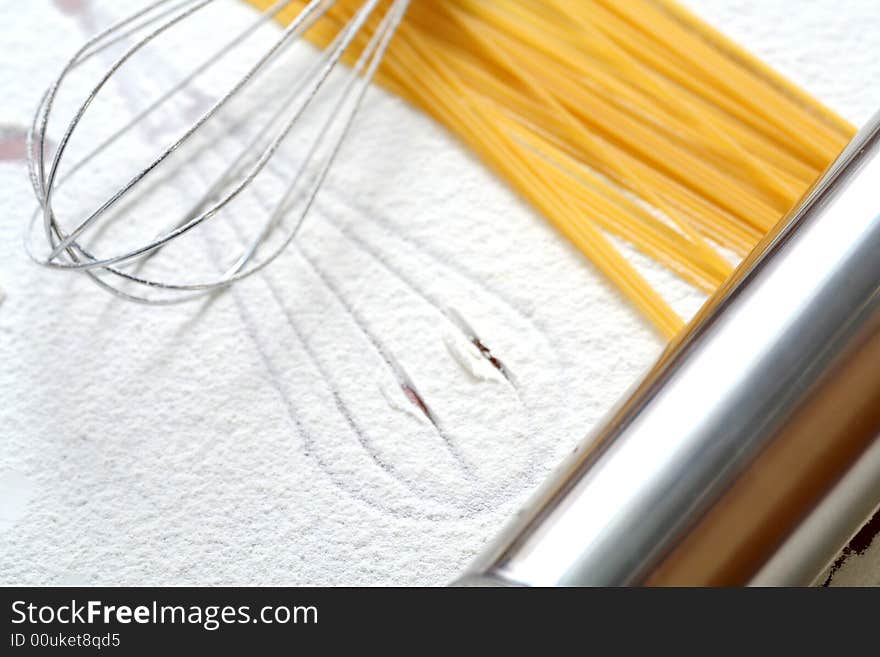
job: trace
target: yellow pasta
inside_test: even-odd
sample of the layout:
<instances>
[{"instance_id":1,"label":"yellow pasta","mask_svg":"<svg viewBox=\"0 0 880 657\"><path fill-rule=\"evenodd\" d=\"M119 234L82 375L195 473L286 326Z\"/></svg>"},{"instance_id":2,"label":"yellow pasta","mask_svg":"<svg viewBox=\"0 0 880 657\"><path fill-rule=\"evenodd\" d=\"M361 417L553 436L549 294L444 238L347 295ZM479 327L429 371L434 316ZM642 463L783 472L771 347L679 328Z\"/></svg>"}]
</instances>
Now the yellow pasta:
<instances>
[{"instance_id":1,"label":"yellow pasta","mask_svg":"<svg viewBox=\"0 0 880 657\"><path fill-rule=\"evenodd\" d=\"M380 66L377 81L434 117L469 146L596 265L665 336L674 336L683 322L610 241L609 233L622 239L699 288L711 293L731 274L731 266L722 249L742 257L784 215L855 133L854 127L671 0L415 0ZM306 36L325 47L361 4L359 0L339 0ZM370 33L366 30L346 55L350 62L363 47ZM288 23L305 4L295 1L278 19ZM272 0L247 0L263 10Z\"/></svg>"}]
</instances>

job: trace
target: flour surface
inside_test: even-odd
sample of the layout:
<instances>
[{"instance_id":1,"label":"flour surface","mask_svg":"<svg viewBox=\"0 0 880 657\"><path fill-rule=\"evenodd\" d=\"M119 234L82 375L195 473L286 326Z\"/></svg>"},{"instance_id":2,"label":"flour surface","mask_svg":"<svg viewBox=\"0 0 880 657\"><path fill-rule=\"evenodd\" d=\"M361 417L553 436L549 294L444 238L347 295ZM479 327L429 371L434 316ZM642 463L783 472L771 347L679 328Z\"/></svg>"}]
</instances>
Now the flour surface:
<instances>
[{"instance_id":1,"label":"flour surface","mask_svg":"<svg viewBox=\"0 0 880 657\"><path fill-rule=\"evenodd\" d=\"M0 35L0 190L0 387L0 584L179 585L440 585L452 580L565 454L581 440L660 353L662 342L581 256L445 132L398 99L374 90L296 246L265 272L207 303L156 309L119 302L80 277L69 277L35 267L23 252L20 235L34 204L25 171L23 135L44 87L85 38L136 3L113 0L0 2L5 25ZM875 0L795 2L779 0L690 0L693 9L857 123L880 107L880 19ZM684 316L696 311L703 297L644 259L632 256ZM453 307L512 376L474 366L475 352L445 310ZM841 582L880 583L880 546L875 546L837 574ZM155 83L188 63L156 54ZM223 20L243 21L251 10L229 0ZM135 83L117 89L122 107L145 90ZM146 148L162 128L148 125L142 137ZM436 422L427 421L415 398L424 401ZM399 386L399 371L405 372L409 388Z\"/></svg>"}]
</instances>

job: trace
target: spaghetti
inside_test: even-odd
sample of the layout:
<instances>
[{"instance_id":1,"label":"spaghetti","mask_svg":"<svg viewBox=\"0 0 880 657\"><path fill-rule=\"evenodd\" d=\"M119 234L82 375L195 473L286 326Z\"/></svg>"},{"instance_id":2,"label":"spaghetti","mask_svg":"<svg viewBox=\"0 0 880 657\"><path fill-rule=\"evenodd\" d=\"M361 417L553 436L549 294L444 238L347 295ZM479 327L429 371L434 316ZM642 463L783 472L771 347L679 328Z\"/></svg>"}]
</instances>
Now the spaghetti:
<instances>
[{"instance_id":1,"label":"spaghetti","mask_svg":"<svg viewBox=\"0 0 880 657\"><path fill-rule=\"evenodd\" d=\"M464 141L596 265L666 336L673 336L684 324L659 293L643 278L607 235L618 236L698 288L711 293L731 274L730 254L741 257L784 215L853 136L855 128L671 0L424 0L413 3L379 70L378 81L429 114ZM326 46L361 4L358 0L339 0L307 35L316 45ZM305 2L294 2L278 18L289 22ZM354 59L369 37L363 33L347 56ZM263 9L271 0L247 0Z\"/></svg>"}]
</instances>

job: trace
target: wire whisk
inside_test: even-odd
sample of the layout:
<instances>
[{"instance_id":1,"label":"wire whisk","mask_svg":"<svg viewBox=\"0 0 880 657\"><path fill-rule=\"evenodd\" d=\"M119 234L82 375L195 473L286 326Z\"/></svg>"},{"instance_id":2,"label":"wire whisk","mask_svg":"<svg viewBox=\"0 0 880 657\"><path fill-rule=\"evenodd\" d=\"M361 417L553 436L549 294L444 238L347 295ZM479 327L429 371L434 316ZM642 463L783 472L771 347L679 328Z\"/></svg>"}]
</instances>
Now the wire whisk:
<instances>
[{"instance_id":1,"label":"wire whisk","mask_svg":"<svg viewBox=\"0 0 880 657\"><path fill-rule=\"evenodd\" d=\"M38 206L27 227L26 242L32 259L50 268L85 273L103 288L132 301L160 304L180 302L232 284L265 268L291 244L303 224L347 136L370 83L411 0L364 0L347 21L339 23L336 37L318 57L306 46L306 66L293 62L291 52L310 28L327 15L336 0L313 0L304 3L276 2L238 29L180 79L164 86L144 105L126 113L113 103L113 87L135 86L127 69L146 56L145 86L156 85L154 64L148 57L149 49L173 56L173 38L213 41L212 7L218 0L158 0L122 19L87 41L71 58L42 97L29 134L29 171ZM71 102L74 109L54 146L47 129L57 121L59 98L75 73L88 70L87 93ZM303 5L284 31L269 26L282 12L291 11ZM106 94L110 99L101 116L89 117ZM222 236L207 236L203 227L219 225ZM142 136L139 146L122 145L135 134ZM82 154L70 155L81 132ZM277 158L282 148L294 151L294 157ZM354 63L349 67L338 66L346 55ZM213 249L213 259L204 257L206 243ZM83 210L85 196L98 195ZM92 192L105 185L107 192Z\"/></svg>"}]
</instances>

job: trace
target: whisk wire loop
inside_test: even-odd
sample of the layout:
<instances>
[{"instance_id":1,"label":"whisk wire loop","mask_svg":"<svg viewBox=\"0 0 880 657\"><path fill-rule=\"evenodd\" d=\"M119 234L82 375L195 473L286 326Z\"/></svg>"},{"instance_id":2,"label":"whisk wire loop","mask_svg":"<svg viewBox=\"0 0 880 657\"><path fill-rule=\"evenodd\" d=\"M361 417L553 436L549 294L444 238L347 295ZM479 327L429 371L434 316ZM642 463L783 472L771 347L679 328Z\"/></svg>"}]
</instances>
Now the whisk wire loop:
<instances>
[{"instance_id":1,"label":"whisk wire loop","mask_svg":"<svg viewBox=\"0 0 880 657\"><path fill-rule=\"evenodd\" d=\"M260 271L279 256L295 238L337 156L387 48L410 4L410 0L392 0L379 21L370 20L384 0L366 0L340 30L328 49L301 75L294 77L293 91L282 94L281 106L200 197L182 215L152 239L112 255L97 255L92 245L81 240L134 195L134 191L234 99L242 97L246 89L288 47L299 40L335 4L336 0L310 0L264 53L202 114L145 166L68 231L63 228L53 204L55 190L86 170L86 166L130 133L290 5L290 0L276 2L183 78L105 138L59 175L70 142L94 100L127 62L161 36L217 0L157 0L99 33L79 49L42 97L28 137L29 167L32 185L39 204L28 226L25 243L32 258L48 268L83 272L102 287L126 299L146 303L173 304L225 286ZM305 112L332 86L327 81L359 34L378 23L348 73L349 77L318 130L313 134L305 156L278 200L233 263L205 280L190 281L141 274L141 268L164 247L218 215L255 182L300 122ZM68 75L87 61L134 36L136 41L110 64L77 107L50 159L47 132L58 94ZM40 257L34 248L34 228L41 217L49 254ZM279 241L263 249L285 216L293 212L288 229ZM121 288L126 283L166 291L160 296Z\"/></svg>"}]
</instances>

